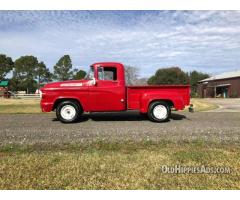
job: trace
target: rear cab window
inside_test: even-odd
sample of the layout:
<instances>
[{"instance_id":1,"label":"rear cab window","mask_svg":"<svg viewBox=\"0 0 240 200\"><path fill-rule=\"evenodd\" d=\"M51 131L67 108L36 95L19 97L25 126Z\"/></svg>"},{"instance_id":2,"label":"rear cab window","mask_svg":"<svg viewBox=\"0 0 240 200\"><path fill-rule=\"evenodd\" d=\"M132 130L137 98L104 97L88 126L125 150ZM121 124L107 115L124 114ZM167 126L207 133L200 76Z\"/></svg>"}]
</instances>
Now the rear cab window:
<instances>
[{"instance_id":1,"label":"rear cab window","mask_svg":"<svg viewBox=\"0 0 240 200\"><path fill-rule=\"evenodd\" d=\"M99 67L97 68L98 80L102 80L115 81L117 80L117 71L116 67Z\"/></svg>"}]
</instances>

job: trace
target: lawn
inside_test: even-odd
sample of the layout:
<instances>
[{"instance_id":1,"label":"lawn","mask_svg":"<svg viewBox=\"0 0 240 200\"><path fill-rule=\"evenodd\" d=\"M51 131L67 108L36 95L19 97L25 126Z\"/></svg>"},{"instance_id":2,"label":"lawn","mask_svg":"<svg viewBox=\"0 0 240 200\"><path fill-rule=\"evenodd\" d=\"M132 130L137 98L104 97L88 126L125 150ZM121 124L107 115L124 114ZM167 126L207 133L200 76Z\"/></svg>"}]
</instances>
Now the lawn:
<instances>
[{"instance_id":1,"label":"lawn","mask_svg":"<svg viewBox=\"0 0 240 200\"><path fill-rule=\"evenodd\" d=\"M206 99L192 98L190 102L191 102L192 105L193 103L194 110L198 112L211 110L216 109L219 107L215 104L211 103Z\"/></svg>"},{"instance_id":2,"label":"lawn","mask_svg":"<svg viewBox=\"0 0 240 200\"><path fill-rule=\"evenodd\" d=\"M7 113L16 114L33 113L42 113L40 107L40 99L0 99L0 114L3 113L3 114Z\"/></svg>"},{"instance_id":3,"label":"lawn","mask_svg":"<svg viewBox=\"0 0 240 200\"><path fill-rule=\"evenodd\" d=\"M209 143L201 141L173 143L166 141L155 143L149 141L138 143L134 142L114 143L107 143L99 141L88 145L72 144L59 145L41 144L36 144L31 146L17 145L9 145L0 147L0 189L240 189L240 148L239 144L231 144ZM167 174L160 170L166 165L171 166L179 165L184 166L208 166L215 167L219 166L226 167L230 167L232 173L220 174L195 174L191 173L183 174Z\"/></svg>"},{"instance_id":4,"label":"lawn","mask_svg":"<svg viewBox=\"0 0 240 200\"><path fill-rule=\"evenodd\" d=\"M8 113L23 113L21 114L28 113L42 113L40 107L40 100L38 99L0 99L0 114L3 113L3 114ZM216 109L218 106L212 103L211 103L204 99L193 98L192 100L191 98L191 102L194 106L194 110L198 112L199 111L205 111L209 110ZM185 109L185 110L186 111L188 108Z\"/></svg>"}]
</instances>

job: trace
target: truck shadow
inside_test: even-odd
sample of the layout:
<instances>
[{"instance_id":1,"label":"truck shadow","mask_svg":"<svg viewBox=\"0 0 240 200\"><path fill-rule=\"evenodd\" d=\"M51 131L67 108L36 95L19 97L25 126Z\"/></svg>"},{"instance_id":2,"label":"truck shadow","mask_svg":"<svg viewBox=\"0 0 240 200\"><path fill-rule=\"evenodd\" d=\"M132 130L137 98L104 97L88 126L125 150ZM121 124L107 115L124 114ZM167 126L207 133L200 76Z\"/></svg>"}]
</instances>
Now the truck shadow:
<instances>
[{"instance_id":1,"label":"truck shadow","mask_svg":"<svg viewBox=\"0 0 240 200\"><path fill-rule=\"evenodd\" d=\"M90 119L94 121L149 121L147 115L142 115L137 112L129 111L131 112L127 112L109 113L97 113L83 114L80 118L78 122L82 122L87 121ZM186 116L181 114L173 113L172 112L170 119L171 120L181 120L186 119Z\"/></svg>"},{"instance_id":2,"label":"truck shadow","mask_svg":"<svg viewBox=\"0 0 240 200\"><path fill-rule=\"evenodd\" d=\"M84 113L79 119L76 123L85 122L89 120L90 119L94 121L149 121L147 115L142 115L138 113L140 112L129 111L131 112L123 112L105 113L89 113L91 114ZM184 115L176 113L172 113L169 121L172 120L181 120L186 119L188 118ZM51 120L54 121L58 121L57 118L55 118Z\"/></svg>"}]
</instances>

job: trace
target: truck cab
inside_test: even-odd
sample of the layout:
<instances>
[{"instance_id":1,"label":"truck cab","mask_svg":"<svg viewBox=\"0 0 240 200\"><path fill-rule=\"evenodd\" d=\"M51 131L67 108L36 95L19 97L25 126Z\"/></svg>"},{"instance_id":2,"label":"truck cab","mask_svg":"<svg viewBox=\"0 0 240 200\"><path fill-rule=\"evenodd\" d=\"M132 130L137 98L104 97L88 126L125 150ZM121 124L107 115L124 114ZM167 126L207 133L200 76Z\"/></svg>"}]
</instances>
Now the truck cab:
<instances>
[{"instance_id":1,"label":"truck cab","mask_svg":"<svg viewBox=\"0 0 240 200\"><path fill-rule=\"evenodd\" d=\"M93 82L89 86L89 107L90 105L89 111L93 112L104 111L104 112L111 111L121 111L126 110L126 92L125 83L124 68L121 64L117 63L95 63L90 67L90 71L87 76L88 80Z\"/></svg>"},{"instance_id":2,"label":"truck cab","mask_svg":"<svg viewBox=\"0 0 240 200\"><path fill-rule=\"evenodd\" d=\"M189 105L190 99L190 85L167 85L145 86L126 86L125 81L125 74L124 67L121 63L111 62L102 62L91 65L89 71L84 79L50 83L45 85L41 90L42 97L41 100L41 107L43 112L47 112L56 111L56 115L59 120L64 123L70 123L76 121L83 112L115 112L131 110L137 110L143 114L147 114L150 120L156 122L161 122L168 121L171 114L171 109L182 110L187 105Z\"/></svg>"}]
</instances>

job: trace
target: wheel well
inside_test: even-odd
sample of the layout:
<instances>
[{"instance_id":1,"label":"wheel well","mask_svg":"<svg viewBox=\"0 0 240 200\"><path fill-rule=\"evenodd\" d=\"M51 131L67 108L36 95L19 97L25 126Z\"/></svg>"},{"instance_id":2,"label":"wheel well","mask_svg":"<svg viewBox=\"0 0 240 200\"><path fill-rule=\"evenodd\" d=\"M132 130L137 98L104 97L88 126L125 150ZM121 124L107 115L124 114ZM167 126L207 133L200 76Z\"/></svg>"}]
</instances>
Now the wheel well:
<instances>
[{"instance_id":1,"label":"wheel well","mask_svg":"<svg viewBox=\"0 0 240 200\"><path fill-rule=\"evenodd\" d=\"M174 103L170 100L168 99L156 99L158 100L154 100L150 102L148 106L152 105L151 104L151 103L160 101L165 102L169 105L170 109L172 107L174 107Z\"/></svg>"},{"instance_id":2,"label":"wheel well","mask_svg":"<svg viewBox=\"0 0 240 200\"><path fill-rule=\"evenodd\" d=\"M52 110L52 111L56 109L59 104L64 101L73 101L79 104L80 107L83 111L83 108L79 100L78 99L68 98L60 98L62 99L57 99L54 103Z\"/></svg>"}]
</instances>

